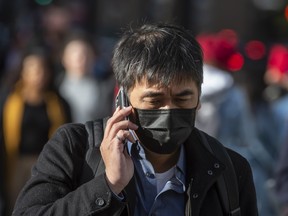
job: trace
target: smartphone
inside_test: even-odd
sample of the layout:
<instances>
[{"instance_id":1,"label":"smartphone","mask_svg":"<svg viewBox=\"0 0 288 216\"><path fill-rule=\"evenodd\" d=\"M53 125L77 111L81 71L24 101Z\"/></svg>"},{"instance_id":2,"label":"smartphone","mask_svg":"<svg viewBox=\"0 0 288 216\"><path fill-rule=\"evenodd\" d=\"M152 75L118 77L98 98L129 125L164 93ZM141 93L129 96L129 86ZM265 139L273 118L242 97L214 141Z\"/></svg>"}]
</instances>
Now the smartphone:
<instances>
[{"instance_id":1,"label":"smartphone","mask_svg":"<svg viewBox=\"0 0 288 216\"><path fill-rule=\"evenodd\" d=\"M117 94L115 101L115 107L117 108L119 105L121 109L125 107L128 107L129 105L128 97L127 96L123 88L124 87L120 87L120 88Z\"/></svg>"},{"instance_id":2,"label":"smartphone","mask_svg":"<svg viewBox=\"0 0 288 216\"><path fill-rule=\"evenodd\" d=\"M121 109L125 107L128 107L130 104L127 96L123 88L124 87L120 87L120 88L117 94L115 101L115 105L116 107L120 106ZM129 130L135 140L135 142L138 142L138 138L134 130L130 130L129 128ZM124 118L127 120L130 118L126 117Z\"/></svg>"}]
</instances>

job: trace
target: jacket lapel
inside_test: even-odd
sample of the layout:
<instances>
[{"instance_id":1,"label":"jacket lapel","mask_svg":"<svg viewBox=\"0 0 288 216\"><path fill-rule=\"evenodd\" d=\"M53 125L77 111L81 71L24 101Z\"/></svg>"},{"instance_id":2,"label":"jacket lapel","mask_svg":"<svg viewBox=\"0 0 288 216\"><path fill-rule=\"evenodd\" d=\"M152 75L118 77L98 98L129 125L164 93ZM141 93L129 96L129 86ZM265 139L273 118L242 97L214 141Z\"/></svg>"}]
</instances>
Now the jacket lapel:
<instances>
[{"instance_id":1,"label":"jacket lapel","mask_svg":"<svg viewBox=\"0 0 288 216\"><path fill-rule=\"evenodd\" d=\"M187 194L188 199L186 208L192 209L192 215L199 215L200 208L205 197L208 191L217 180L217 179L222 173L226 166L208 150L203 143L200 135L198 129L195 128L185 143L186 157L186 184L188 189Z\"/></svg>"}]
</instances>

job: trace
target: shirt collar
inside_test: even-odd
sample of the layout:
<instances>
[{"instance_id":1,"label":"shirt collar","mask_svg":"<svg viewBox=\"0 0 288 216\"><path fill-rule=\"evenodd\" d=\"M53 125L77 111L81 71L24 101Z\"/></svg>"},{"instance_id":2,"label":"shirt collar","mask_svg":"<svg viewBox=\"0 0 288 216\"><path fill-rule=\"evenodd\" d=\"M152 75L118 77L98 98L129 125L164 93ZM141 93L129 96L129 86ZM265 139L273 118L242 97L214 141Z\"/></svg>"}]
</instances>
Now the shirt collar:
<instances>
[{"instance_id":1,"label":"shirt collar","mask_svg":"<svg viewBox=\"0 0 288 216\"><path fill-rule=\"evenodd\" d=\"M127 144L127 148L129 155L133 155L133 157L146 160L146 157L144 149L140 144L138 141L134 143L132 143L128 141ZM186 172L185 174L186 169L185 156L185 149L183 145L181 145L180 149L180 153L179 158L176 165L177 171L180 171L180 173L181 174L177 175L178 172L176 172L177 177L184 181L185 177L184 179Z\"/></svg>"}]
</instances>

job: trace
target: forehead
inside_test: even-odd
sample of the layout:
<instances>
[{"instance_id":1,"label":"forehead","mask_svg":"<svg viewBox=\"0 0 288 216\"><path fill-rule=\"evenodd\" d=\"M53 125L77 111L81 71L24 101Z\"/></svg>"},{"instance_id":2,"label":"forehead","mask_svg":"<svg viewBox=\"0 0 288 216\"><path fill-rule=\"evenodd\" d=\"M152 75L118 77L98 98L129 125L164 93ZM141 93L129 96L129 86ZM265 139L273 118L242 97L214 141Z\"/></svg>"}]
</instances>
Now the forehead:
<instances>
[{"instance_id":1,"label":"forehead","mask_svg":"<svg viewBox=\"0 0 288 216\"><path fill-rule=\"evenodd\" d=\"M71 51L73 55L73 52L88 52L89 50L89 46L83 41L79 40L75 40L70 42L66 45L66 46L64 50L64 53L67 54L71 54Z\"/></svg>"},{"instance_id":2,"label":"forehead","mask_svg":"<svg viewBox=\"0 0 288 216\"><path fill-rule=\"evenodd\" d=\"M30 55L26 57L25 56L23 63L24 67L25 66L33 64L37 64L42 63L42 58L40 56L34 55Z\"/></svg>"},{"instance_id":3,"label":"forehead","mask_svg":"<svg viewBox=\"0 0 288 216\"><path fill-rule=\"evenodd\" d=\"M134 86L129 89L128 92L135 91L145 91L148 89L160 91L163 90L168 90L176 92L189 89L192 90L194 91L192 92L198 92L198 89L195 81L191 79L185 80L180 80L182 81L176 80L171 82L168 85L157 82L148 82L146 78L142 78L142 79L135 82Z\"/></svg>"}]
</instances>

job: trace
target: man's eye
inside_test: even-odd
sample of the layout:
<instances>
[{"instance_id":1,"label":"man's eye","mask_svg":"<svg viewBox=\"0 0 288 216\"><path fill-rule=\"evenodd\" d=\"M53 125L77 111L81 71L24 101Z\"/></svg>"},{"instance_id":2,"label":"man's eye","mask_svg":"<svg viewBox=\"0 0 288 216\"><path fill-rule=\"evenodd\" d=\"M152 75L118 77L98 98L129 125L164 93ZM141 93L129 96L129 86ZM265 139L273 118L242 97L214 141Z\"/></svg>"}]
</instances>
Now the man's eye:
<instances>
[{"instance_id":1,"label":"man's eye","mask_svg":"<svg viewBox=\"0 0 288 216\"><path fill-rule=\"evenodd\" d=\"M187 98L176 98L175 101L178 102L183 102L181 103L186 102L190 100Z\"/></svg>"},{"instance_id":2,"label":"man's eye","mask_svg":"<svg viewBox=\"0 0 288 216\"><path fill-rule=\"evenodd\" d=\"M148 103L153 105L160 104L162 102L159 100L150 100L146 102L148 102Z\"/></svg>"},{"instance_id":3,"label":"man's eye","mask_svg":"<svg viewBox=\"0 0 288 216\"><path fill-rule=\"evenodd\" d=\"M153 108L155 108L159 107L161 104L161 100L155 99L150 99L152 100L148 99L146 100L144 100L144 102L147 106L147 107L155 109Z\"/></svg>"}]
</instances>

